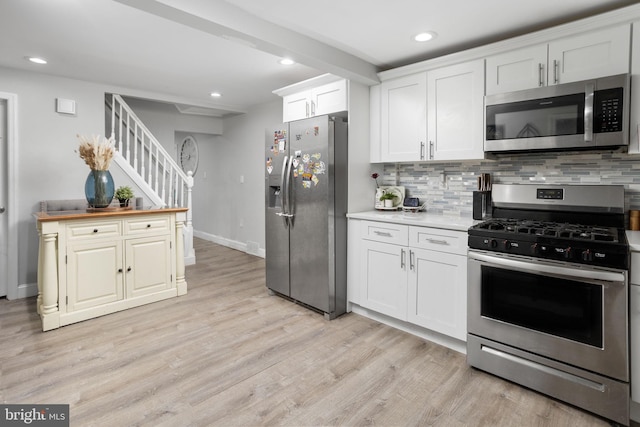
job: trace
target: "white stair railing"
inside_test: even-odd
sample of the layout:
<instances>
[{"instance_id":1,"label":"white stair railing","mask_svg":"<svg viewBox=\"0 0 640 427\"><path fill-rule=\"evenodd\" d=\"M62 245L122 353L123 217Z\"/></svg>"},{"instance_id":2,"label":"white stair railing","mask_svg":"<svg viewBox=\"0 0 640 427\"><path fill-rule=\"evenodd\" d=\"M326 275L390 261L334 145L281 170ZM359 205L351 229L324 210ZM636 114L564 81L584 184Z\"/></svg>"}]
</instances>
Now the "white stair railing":
<instances>
[{"instance_id":1,"label":"white stair railing","mask_svg":"<svg viewBox=\"0 0 640 427\"><path fill-rule=\"evenodd\" d=\"M116 142L116 155L113 159L128 175L153 203L165 207L187 207L187 221L184 228L185 239L185 263L190 264L195 263L195 254L193 248L192 206L192 191L194 180L191 171L184 173L171 156L118 94L112 94L111 107L111 134Z\"/></svg>"}]
</instances>

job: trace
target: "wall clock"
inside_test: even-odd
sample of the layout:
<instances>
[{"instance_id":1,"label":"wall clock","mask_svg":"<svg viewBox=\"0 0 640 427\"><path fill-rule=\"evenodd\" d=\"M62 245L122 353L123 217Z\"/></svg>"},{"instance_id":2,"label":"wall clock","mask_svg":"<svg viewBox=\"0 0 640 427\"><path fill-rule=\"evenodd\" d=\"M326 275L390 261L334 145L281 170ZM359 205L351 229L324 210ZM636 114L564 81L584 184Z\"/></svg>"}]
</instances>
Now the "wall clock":
<instances>
[{"instance_id":1,"label":"wall clock","mask_svg":"<svg viewBox=\"0 0 640 427\"><path fill-rule=\"evenodd\" d=\"M199 156L198 153L198 146L196 141L193 136L186 136L179 145L178 150L179 162L180 166L185 173L192 171L194 176L198 165Z\"/></svg>"}]
</instances>

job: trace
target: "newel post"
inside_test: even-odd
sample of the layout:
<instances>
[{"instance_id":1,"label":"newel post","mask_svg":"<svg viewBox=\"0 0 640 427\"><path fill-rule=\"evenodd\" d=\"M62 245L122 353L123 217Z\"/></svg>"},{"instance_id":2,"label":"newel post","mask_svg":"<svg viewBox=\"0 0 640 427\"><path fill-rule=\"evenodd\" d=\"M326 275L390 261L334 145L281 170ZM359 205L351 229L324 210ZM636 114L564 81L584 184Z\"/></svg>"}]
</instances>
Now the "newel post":
<instances>
[{"instance_id":1,"label":"newel post","mask_svg":"<svg viewBox=\"0 0 640 427\"><path fill-rule=\"evenodd\" d=\"M190 265L195 264L196 260L195 251L193 245L193 236L192 213L192 190L194 183L193 172L188 170L186 183L187 191L187 202L186 223L184 228L185 260L185 265Z\"/></svg>"}]
</instances>

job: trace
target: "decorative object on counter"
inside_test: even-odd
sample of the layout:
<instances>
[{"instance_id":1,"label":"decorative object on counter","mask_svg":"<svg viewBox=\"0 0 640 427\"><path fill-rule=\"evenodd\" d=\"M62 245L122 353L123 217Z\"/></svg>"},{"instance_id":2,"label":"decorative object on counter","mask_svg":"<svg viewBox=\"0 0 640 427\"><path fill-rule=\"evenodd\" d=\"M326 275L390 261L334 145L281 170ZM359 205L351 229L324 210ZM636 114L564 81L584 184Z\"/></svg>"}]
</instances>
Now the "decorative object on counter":
<instances>
[{"instance_id":1,"label":"decorative object on counter","mask_svg":"<svg viewBox=\"0 0 640 427\"><path fill-rule=\"evenodd\" d=\"M636 231L640 231L640 210L630 210L629 213L629 220L630 230Z\"/></svg>"},{"instance_id":2,"label":"decorative object on counter","mask_svg":"<svg viewBox=\"0 0 640 427\"><path fill-rule=\"evenodd\" d=\"M134 194L132 190L129 186L120 186L115 192L115 193L114 197L118 199L120 203L120 207L128 207L129 203L129 200L133 198Z\"/></svg>"},{"instance_id":3,"label":"decorative object on counter","mask_svg":"<svg viewBox=\"0 0 640 427\"><path fill-rule=\"evenodd\" d=\"M377 188L376 196L375 209L382 210L396 210L400 208L404 200L405 190L403 186L381 186Z\"/></svg>"},{"instance_id":4,"label":"decorative object on counter","mask_svg":"<svg viewBox=\"0 0 640 427\"><path fill-rule=\"evenodd\" d=\"M378 176L379 178L379 174L377 173L372 173L371 175L371 179L372 178L375 180L376 184L376 188L380 188L379 187L377 180Z\"/></svg>"},{"instance_id":5,"label":"decorative object on counter","mask_svg":"<svg viewBox=\"0 0 640 427\"><path fill-rule=\"evenodd\" d=\"M396 199L397 195L392 192L383 191L382 196L381 194L380 201L384 202L384 207L386 208L390 208L394 206L394 199Z\"/></svg>"},{"instance_id":6,"label":"decorative object on counter","mask_svg":"<svg viewBox=\"0 0 640 427\"><path fill-rule=\"evenodd\" d=\"M114 197L115 189L113 179L108 169L115 152L115 143L113 137L100 141L100 136L93 136L90 140L87 136L76 135L80 141L80 145L78 151L80 156L85 162L90 167L91 171L85 183L85 195L90 208L105 208L110 205Z\"/></svg>"}]
</instances>

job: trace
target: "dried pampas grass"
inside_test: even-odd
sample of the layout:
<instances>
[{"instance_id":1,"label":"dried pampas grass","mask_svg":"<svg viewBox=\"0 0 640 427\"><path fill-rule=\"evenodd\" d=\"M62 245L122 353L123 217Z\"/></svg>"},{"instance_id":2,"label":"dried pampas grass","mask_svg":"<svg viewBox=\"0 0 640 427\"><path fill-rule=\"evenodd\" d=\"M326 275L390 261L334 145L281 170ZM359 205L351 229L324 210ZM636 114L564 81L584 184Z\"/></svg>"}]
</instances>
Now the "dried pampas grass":
<instances>
[{"instance_id":1,"label":"dried pampas grass","mask_svg":"<svg viewBox=\"0 0 640 427\"><path fill-rule=\"evenodd\" d=\"M79 155L92 170L108 170L115 151L115 142L113 137L100 141L100 136L92 136L92 139L80 135L76 135L80 141L79 150L78 148Z\"/></svg>"}]
</instances>

